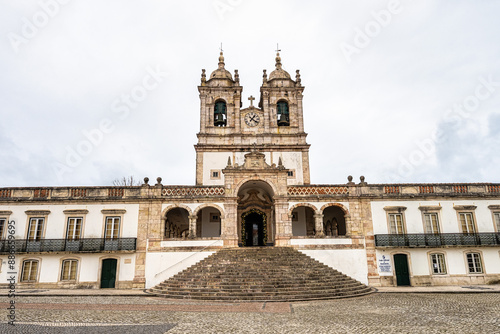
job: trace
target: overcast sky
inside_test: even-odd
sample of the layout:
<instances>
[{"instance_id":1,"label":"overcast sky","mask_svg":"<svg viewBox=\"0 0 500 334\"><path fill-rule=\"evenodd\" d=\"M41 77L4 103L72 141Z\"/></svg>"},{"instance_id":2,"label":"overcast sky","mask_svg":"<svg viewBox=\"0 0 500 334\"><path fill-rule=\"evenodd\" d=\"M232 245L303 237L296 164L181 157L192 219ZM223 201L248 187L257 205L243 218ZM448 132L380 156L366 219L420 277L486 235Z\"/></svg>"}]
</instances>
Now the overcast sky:
<instances>
[{"instance_id":1,"label":"overcast sky","mask_svg":"<svg viewBox=\"0 0 500 334\"><path fill-rule=\"evenodd\" d=\"M233 73L238 68L243 89L243 106L247 108L249 95L259 97L263 69L274 70L276 43L280 45L283 67L295 78L295 69L300 69L304 93L304 119L310 151L311 183L342 184L350 174L359 182L359 175L365 175L367 183L474 182L500 182L500 19L500 1L310 1L202 0L198 1L58 0L27 1L3 0L0 6L0 186L110 185L115 178L132 175L139 179L162 177L164 184L194 185L196 134L199 130L199 98L197 88L203 68L209 73L217 68L220 44L223 43L226 68Z\"/></svg>"}]
</instances>

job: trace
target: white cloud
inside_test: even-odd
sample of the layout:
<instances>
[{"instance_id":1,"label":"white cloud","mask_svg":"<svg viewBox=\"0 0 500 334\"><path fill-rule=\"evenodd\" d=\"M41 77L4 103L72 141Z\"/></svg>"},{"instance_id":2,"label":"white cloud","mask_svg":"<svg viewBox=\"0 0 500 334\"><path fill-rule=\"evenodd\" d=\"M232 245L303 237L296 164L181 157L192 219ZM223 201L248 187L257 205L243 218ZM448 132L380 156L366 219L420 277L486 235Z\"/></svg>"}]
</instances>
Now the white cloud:
<instances>
[{"instance_id":1,"label":"white cloud","mask_svg":"<svg viewBox=\"0 0 500 334\"><path fill-rule=\"evenodd\" d=\"M497 2L470 3L463 1L451 4L428 1L401 1L402 10L348 65L339 47L342 42L351 42L357 28L374 19L372 14L388 7L388 1L337 2L313 1L240 1L220 18L212 1L72 1L61 7L59 13L16 53L7 38L9 32L21 33L24 17L31 18L40 8L38 1L4 1L0 6L0 77L1 158L8 163L0 171L0 186L59 185L104 185L121 176L134 175L138 178L162 176L165 184L193 184L195 163L194 145L199 127L199 101L197 89L202 67L209 73L216 68L219 44L223 43L227 69L239 69L245 106L249 95L259 96L263 68L273 70L276 42L281 43L283 67L292 74L300 68L304 86L305 128L309 135L312 183L345 183L347 175L365 175L368 182L384 182L401 167L400 157L406 159L437 129L443 129L447 138L436 143L436 151L410 172L395 179L399 182L500 181L497 169L499 89L464 123L450 129L445 116L447 110L473 92L479 77L491 75L500 81L499 63L500 49L496 35L500 27L496 15L500 6ZM82 131L96 128L104 117L112 119L116 128L77 166L60 181L50 167L55 162L64 160L67 146L75 147L83 138ZM170 74L125 120L118 119L111 109L112 102L142 81L147 66L159 66Z\"/></svg>"}]
</instances>

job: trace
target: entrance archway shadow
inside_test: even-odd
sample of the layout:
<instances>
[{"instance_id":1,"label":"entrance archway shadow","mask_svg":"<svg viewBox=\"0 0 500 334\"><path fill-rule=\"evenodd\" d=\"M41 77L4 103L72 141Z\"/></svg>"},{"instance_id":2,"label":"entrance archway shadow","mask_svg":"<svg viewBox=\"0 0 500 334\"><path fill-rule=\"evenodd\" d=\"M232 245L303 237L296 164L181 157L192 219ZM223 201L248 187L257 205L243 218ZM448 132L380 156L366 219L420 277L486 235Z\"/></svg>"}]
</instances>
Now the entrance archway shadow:
<instances>
[{"instance_id":1,"label":"entrance archway shadow","mask_svg":"<svg viewBox=\"0 0 500 334\"><path fill-rule=\"evenodd\" d=\"M242 215L241 238L241 245L245 247L260 246L266 246L267 242L267 218L264 212L256 209L253 209L246 212Z\"/></svg>"}]
</instances>

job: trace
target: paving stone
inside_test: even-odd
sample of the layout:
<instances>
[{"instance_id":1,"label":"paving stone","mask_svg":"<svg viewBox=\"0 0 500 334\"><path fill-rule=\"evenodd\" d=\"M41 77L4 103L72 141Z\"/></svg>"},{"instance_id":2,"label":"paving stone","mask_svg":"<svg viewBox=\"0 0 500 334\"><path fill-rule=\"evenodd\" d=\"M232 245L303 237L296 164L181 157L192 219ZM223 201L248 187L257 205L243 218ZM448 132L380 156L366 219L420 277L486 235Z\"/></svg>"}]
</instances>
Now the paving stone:
<instances>
[{"instance_id":1,"label":"paving stone","mask_svg":"<svg viewBox=\"0 0 500 334\"><path fill-rule=\"evenodd\" d=\"M75 328L86 333L100 333L93 327L101 329L108 325L106 333L133 333L125 331L134 329L136 333L161 333L163 329L166 334L193 333L312 333L461 333L500 333L500 293L407 293L376 293L366 296L347 299L285 303L230 303L174 300L152 297L118 297L114 296L58 297L17 297L16 316L20 326L27 326L28 333L76 333ZM50 332L47 323L58 324L59 329L66 328L68 332ZM0 320L0 333L14 333L7 327L5 318ZM6 307L7 298L0 297L1 308ZM65 308L65 305L82 305L78 309ZM23 305L32 305L32 308L23 308ZM126 327L132 325L145 325L136 327ZM160 332L154 332L157 328Z\"/></svg>"}]
</instances>

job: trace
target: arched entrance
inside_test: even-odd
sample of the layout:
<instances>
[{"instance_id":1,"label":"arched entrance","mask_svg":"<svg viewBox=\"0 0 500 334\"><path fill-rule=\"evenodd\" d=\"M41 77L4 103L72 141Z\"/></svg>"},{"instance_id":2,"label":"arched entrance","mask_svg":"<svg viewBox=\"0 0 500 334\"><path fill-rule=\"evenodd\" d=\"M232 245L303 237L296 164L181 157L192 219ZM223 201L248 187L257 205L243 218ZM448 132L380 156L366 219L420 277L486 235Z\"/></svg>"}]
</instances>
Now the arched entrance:
<instances>
[{"instance_id":1,"label":"arched entrance","mask_svg":"<svg viewBox=\"0 0 500 334\"><path fill-rule=\"evenodd\" d=\"M256 209L253 209L246 212L242 216L241 237L241 241L242 245L246 247L259 246L265 246L267 243L267 218L264 212Z\"/></svg>"},{"instance_id":2,"label":"arched entrance","mask_svg":"<svg viewBox=\"0 0 500 334\"><path fill-rule=\"evenodd\" d=\"M274 241L275 227L274 223L275 219L274 204L273 198L274 194L272 187L267 182L260 180L252 180L243 184L238 191L238 204L237 213L239 218L238 227L238 242L240 246L260 246L273 245Z\"/></svg>"}]
</instances>

